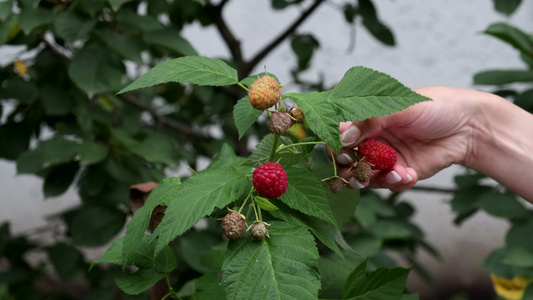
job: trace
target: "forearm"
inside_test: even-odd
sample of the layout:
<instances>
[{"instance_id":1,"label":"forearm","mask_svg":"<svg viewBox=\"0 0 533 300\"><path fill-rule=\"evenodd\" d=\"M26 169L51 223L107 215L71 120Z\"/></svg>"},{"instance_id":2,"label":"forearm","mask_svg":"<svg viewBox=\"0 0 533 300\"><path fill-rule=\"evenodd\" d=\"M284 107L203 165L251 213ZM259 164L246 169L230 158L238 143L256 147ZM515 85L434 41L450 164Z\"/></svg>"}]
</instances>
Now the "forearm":
<instances>
[{"instance_id":1,"label":"forearm","mask_svg":"<svg viewBox=\"0 0 533 300\"><path fill-rule=\"evenodd\" d=\"M527 200L533 203L533 115L504 99L497 96L485 93L476 92L476 100L480 104L471 122L472 130L471 143L464 164L469 167L492 178Z\"/></svg>"}]
</instances>

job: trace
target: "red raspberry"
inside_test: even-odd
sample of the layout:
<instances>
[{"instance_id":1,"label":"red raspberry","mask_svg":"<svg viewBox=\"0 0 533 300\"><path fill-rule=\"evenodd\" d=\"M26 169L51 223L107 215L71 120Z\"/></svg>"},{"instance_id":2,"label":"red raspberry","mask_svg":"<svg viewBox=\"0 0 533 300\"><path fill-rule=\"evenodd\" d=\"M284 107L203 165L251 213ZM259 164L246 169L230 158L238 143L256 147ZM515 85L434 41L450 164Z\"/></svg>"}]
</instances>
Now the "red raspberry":
<instances>
[{"instance_id":1,"label":"red raspberry","mask_svg":"<svg viewBox=\"0 0 533 300\"><path fill-rule=\"evenodd\" d=\"M253 239L257 241L262 240L266 237L269 237L267 227L271 225L264 222L259 221L255 221L249 229L250 232Z\"/></svg>"},{"instance_id":2,"label":"red raspberry","mask_svg":"<svg viewBox=\"0 0 533 300\"><path fill-rule=\"evenodd\" d=\"M391 147L382 143L378 142L374 140L367 140L359 145L358 148L359 157L364 160L368 162L373 170L391 170L396 163L397 159L397 155L395 150Z\"/></svg>"},{"instance_id":3,"label":"red raspberry","mask_svg":"<svg viewBox=\"0 0 533 300\"><path fill-rule=\"evenodd\" d=\"M260 110L264 110L273 106L280 100L281 96L280 86L276 79L267 75L259 78L253 83L251 85L248 92L249 100L251 104L255 109Z\"/></svg>"},{"instance_id":4,"label":"red raspberry","mask_svg":"<svg viewBox=\"0 0 533 300\"><path fill-rule=\"evenodd\" d=\"M278 198L286 192L288 185L288 181L286 172L283 168L279 163L272 162L268 162L254 169L252 180L254 186L258 193L272 199Z\"/></svg>"},{"instance_id":5,"label":"red raspberry","mask_svg":"<svg viewBox=\"0 0 533 300\"><path fill-rule=\"evenodd\" d=\"M247 225L245 219L243 215L235 211L231 211L222 219L222 226L224 234L227 238L231 240L235 240L239 238Z\"/></svg>"}]
</instances>

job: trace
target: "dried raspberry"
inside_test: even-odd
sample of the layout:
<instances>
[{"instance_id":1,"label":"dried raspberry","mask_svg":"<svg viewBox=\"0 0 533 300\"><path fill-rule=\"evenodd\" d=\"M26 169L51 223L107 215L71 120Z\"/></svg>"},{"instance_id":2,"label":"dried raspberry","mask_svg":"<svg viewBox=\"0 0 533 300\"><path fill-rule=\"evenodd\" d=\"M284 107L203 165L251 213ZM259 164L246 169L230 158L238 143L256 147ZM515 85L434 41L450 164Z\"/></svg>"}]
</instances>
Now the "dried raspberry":
<instances>
[{"instance_id":1,"label":"dried raspberry","mask_svg":"<svg viewBox=\"0 0 533 300\"><path fill-rule=\"evenodd\" d=\"M337 177L335 177L328 180L327 179L329 189L333 194L337 194L341 192L343 188L345 183L342 178Z\"/></svg>"},{"instance_id":2,"label":"dried raspberry","mask_svg":"<svg viewBox=\"0 0 533 300\"><path fill-rule=\"evenodd\" d=\"M295 107L290 110L290 115L293 119L295 122L302 123L304 119L304 116L303 112L299 107Z\"/></svg>"},{"instance_id":3,"label":"dried raspberry","mask_svg":"<svg viewBox=\"0 0 533 300\"><path fill-rule=\"evenodd\" d=\"M391 147L382 143L378 142L374 140L367 140L359 145L358 148L359 157L364 160L368 162L373 170L387 170L391 169L396 163L397 159L397 155L395 150Z\"/></svg>"},{"instance_id":4,"label":"dried raspberry","mask_svg":"<svg viewBox=\"0 0 533 300\"><path fill-rule=\"evenodd\" d=\"M269 237L267 227L271 225L261 221L255 221L251 226L249 229L253 239L257 241L262 240L266 237Z\"/></svg>"},{"instance_id":5,"label":"dried raspberry","mask_svg":"<svg viewBox=\"0 0 533 300\"><path fill-rule=\"evenodd\" d=\"M248 92L249 100L252 106L256 109L260 110L264 110L275 105L280 100L281 96L280 86L276 79L268 75L259 78L253 83L251 85Z\"/></svg>"},{"instance_id":6,"label":"dried raspberry","mask_svg":"<svg viewBox=\"0 0 533 300\"><path fill-rule=\"evenodd\" d=\"M271 116L269 122L269 126L270 130L273 134L280 135L281 135L291 128L291 118L286 113L282 113L277 111L274 111Z\"/></svg>"},{"instance_id":7,"label":"dried raspberry","mask_svg":"<svg viewBox=\"0 0 533 300\"><path fill-rule=\"evenodd\" d=\"M288 185L288 181L286 172L283 168L279 163L272 162L268 162L254 169L252 178L253 184L258 193L267 197L267 198L274 199L279 197L284 194L287 189Z\"/></svg>"},{"instance_id":8,"label":"dried raspberry","mask_svg":"<svg viewBox=\"0 0 533 300\"><path fill-rule=\"evenodd\" d=\"M364 160L360 160L352 169L351 167L352 175L358 182L363 183L368 181L372 175L372 169L370 164Z\"/></svg>"},{"instance_id":9,"label":"dried raspberry","mask_svg":"<svg viewBox=\"0 0 533 300\"><path fill-rule=\"evenodd\" d=\"M222 226L224 234L227 238L231 240L235 240L239 238L247 225L245 219L243 215L235 211L231 211L222 219Z\"/></svg>"}]
</instances>

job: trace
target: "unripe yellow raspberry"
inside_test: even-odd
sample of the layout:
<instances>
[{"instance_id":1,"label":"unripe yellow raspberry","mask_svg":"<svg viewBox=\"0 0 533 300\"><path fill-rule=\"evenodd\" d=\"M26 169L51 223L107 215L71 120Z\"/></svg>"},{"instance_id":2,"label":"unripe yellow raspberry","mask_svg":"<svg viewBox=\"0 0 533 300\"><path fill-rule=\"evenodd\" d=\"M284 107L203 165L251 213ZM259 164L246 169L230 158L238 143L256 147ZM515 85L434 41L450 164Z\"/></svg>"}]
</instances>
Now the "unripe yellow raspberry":
<instances>
[{"instance_id":1,"label":"unripe yellow raspberry","mask_svg":"<svg viewBox=\"0 0 533 300\"><path fill-rule=\"evenodd\" d=\"M264 110L269 108L277 104L281 97L280 86L276 79L272 77L267 75L257 79L250 87L248 93L249 99L251 104L253 108L260 110Z\"/></svg>"}]
</instances>

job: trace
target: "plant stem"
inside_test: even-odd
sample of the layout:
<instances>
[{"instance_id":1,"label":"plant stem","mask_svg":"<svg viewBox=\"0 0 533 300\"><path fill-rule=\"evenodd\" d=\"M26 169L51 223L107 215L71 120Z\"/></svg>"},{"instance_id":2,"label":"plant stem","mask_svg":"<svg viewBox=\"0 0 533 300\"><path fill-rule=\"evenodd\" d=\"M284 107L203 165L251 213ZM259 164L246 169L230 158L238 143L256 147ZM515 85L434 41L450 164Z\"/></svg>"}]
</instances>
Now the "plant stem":
<instances>
[{"instance_id":1,"label":"plant stem","mask_svg":"<svg viewBox=\"0 0 533 300\"><path fill-rule=\"evenodd\" d=\"M296 143L288 145L281 145L277 150L278 152L285 149L296 146L307 145L313 145L322 144L326 144L326 143L322 141L317 141L319 142L304 142Z\"/></svg>"},{"instance_id":2,"label":"plant stem","mask_svg":"<svg viewBox=\"0 0 533 300\"><path fill-rule=\"evenodd\" d=\"M238 82L237 85L238 85L244 89L244 90L249 91L249 89L240 82Z\"/></svg>"},{"instance_id":3,"label":"plant stem","mask_svg":"<svg viewBox=\"0 0 533 300\"><path fill-rule=\"evenodd\" d=\"M270 155L268 161L271 162L273 161L276 154L280 136L278 135L274 135L274 139L273 144L272 146Z\"/></svg>"},{"instance_id":4,"label":"plant stem","mask_svg":"<svg viewBox=\"0 0 533 300\"><path fill-rule=\"evenodd\" d=\"M165 276L166 278L167 283L169 290L169 294L165 295L165 297L163 297L163 299L167 297L167 296L171 296L179 300L181 300L181 297L175 292L170 283L169 275L167 272Z\"/></svg>"},{"instance_id":5,"label":"plant stem","mask_svg":"<svg viewBox=\"0 0 533 300\"><path fill-rule=\"evenodd\" d=\"M253 185L248 195L245 199L243 203L240 208L239 207L238 213L241 213L242 210L246 204L248 200L248 199L252 197L252 194L254 190L254 189Z\"/></svg>"}]
</instances>

